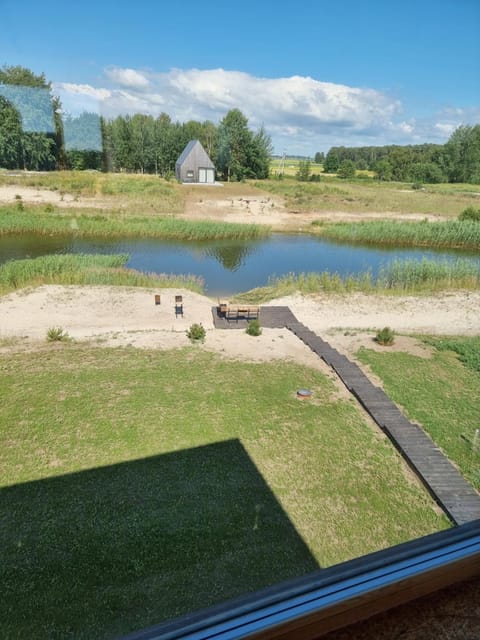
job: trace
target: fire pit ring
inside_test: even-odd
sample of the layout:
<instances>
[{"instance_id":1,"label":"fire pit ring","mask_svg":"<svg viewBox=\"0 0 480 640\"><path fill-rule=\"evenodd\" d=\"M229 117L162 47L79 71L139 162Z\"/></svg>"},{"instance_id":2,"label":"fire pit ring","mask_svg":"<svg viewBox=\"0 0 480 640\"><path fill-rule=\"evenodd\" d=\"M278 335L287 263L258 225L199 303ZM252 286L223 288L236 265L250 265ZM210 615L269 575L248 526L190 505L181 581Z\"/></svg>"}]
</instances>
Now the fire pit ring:
<instances>
[{"instance_id":1,"label":"fire pit ring","mask_svg":"<svg viewBox=\"0 0 480 640\"><path fill-rule=\"evenodd\" d=\"M314 393L310 390L306 389L300 389L296 391L297 398L304 400L302 399L310 399Z\"/></svg>"}]
</instances>

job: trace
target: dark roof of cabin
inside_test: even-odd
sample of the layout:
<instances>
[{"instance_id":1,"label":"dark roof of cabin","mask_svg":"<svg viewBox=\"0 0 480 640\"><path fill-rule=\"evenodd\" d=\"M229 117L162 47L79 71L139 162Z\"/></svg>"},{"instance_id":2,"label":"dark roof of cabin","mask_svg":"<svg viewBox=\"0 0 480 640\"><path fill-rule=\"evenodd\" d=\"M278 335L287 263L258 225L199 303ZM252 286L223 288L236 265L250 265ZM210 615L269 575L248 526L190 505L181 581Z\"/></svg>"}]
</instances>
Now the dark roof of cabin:
<instances>
[{"instance_id":1,"label":"dark roof of cabin","mask_svg":"<svg viewBox=\"0 0 480 640\"><path fill-rule=\"evenodd\" d=\"M204 154L205 158L208 159L209 165L210 163L211 168L214 168L214 165L203 146L199 140L191 140L186 146L180 155L176 162L176 166L180 165L180 166L184 163L195 147L199 146L199 152Z\"/></svg>"},{"instance_id":2,"label":"dark roof of cabin","mask_svg":"<svg viewBox=\"0 0 480 640\"><path fill-rule=\"evenodd\" d=\"M177 164L183 164L183 163L189 155L192 150L197 143L200 144L199 140L191 140L186 146L179 157L177 161Z\"/></svg>"}]
</instances>

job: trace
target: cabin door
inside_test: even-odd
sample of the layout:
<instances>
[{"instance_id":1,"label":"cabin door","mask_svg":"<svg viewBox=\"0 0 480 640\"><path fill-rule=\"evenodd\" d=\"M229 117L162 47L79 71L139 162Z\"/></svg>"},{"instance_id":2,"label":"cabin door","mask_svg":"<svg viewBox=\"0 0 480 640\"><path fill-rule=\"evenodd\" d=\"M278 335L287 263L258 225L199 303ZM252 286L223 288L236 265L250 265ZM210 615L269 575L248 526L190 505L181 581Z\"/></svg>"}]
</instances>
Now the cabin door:
<instances>
[{"instance_id":1,"label":"cabin door","mask_svg":"<svg viewBox=\"0 0 480 640\"><path fill-rule=\"evenodd\" d=\"M199 177L198 179L199 183L209 183L213 184L215 180L214 175L214 170L212 169L203 168L199 168Z\"/></svg>"}]
</instances>

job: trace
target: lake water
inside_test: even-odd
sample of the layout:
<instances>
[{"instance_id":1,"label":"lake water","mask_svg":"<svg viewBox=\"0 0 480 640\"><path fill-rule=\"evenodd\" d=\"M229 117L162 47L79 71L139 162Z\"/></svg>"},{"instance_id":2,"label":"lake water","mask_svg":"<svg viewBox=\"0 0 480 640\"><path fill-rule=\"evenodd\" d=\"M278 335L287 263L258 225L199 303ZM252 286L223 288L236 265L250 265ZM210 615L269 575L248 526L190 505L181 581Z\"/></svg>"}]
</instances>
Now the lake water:
<instances>
[{"instance_id":1,"label":"lake water","mask_svg":"<svg viewBox=\"0 0 480 640\"><path fill-rule=\"evenodd\" d=\"M343 275L356 273L368 270L375 274L381 266L387 264L396 258L450 260L466 257L480 264L479 254L452 251L437 251L417 249L396 249L344 245L304 235L291 235L275 234L261 240L245 241L176 242L153 239L79 239L71 237L25 235L0 237L0 263L10 260L51 254L74 253L127 253L130 257L127 266L141 271L160 273L191 274L203 277L208 295L217 296L227 295L267 284L270 276L278 276L292 272L337 272Z\"/></svg>"}]
</instances>

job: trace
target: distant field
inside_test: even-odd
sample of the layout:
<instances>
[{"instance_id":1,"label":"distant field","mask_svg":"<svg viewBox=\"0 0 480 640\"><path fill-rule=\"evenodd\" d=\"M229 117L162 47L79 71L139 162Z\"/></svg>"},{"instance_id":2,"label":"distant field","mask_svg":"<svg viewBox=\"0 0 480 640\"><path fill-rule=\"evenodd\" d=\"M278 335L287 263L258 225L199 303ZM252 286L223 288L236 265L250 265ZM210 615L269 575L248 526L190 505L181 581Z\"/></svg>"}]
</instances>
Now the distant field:
<instances>
[{"instance_id":1,"label":"distant field","mask_svg":"<svg viewBox=\"0 0 480 640\"><path fill-rule=\"evenodd\" d=\"M319 183L302 182L289 178L282 180L255 181L255 185L264 190L284 198L290 210L305 212L310 211L375 212L386 213L408 213L426 215L437 215L447 217L457 217L462 210L470 206L480 206L480 189L479 185L454 184L428 185L422 190L413 190L410 183L377 182L370 179L348 181L323 175Z\"/></svg>"},{"instance_id":2,"label":"distant field","mask_svg":"<svg viewBox=\"0 0 480 640\"><path fill-rule=\"evenodd\" d=\"M270 169L272 176L282 173L286 176L295 176L299 167L300 160L295 158L285 158L284 162L280 159L276 158L271 161ZM323 172L323 165L310 161L310 171L312 175L317 175Z\"/></svg>"},{"instance_id":3,"label":"distant field","mask_svg":"<svg viewBox=\"0 0 480 640\"><path fill-rule=\"evenodd\" d=\"M4 517L0 529L2 597L0 603L0 637L5 638L110 638L236 595L447 527L447 520L436 511L426 491L413 481L394 449L366 420L353 402L340 398L333 382L316 370L293 364L259 364L225 361L197 347L169 352L93 347L67 343L47 346L35 352L10 352L0 365L0 510ZM315 393L312 402L298 402L294 392L304 386Z\"/></svg>"}]
</instances>

